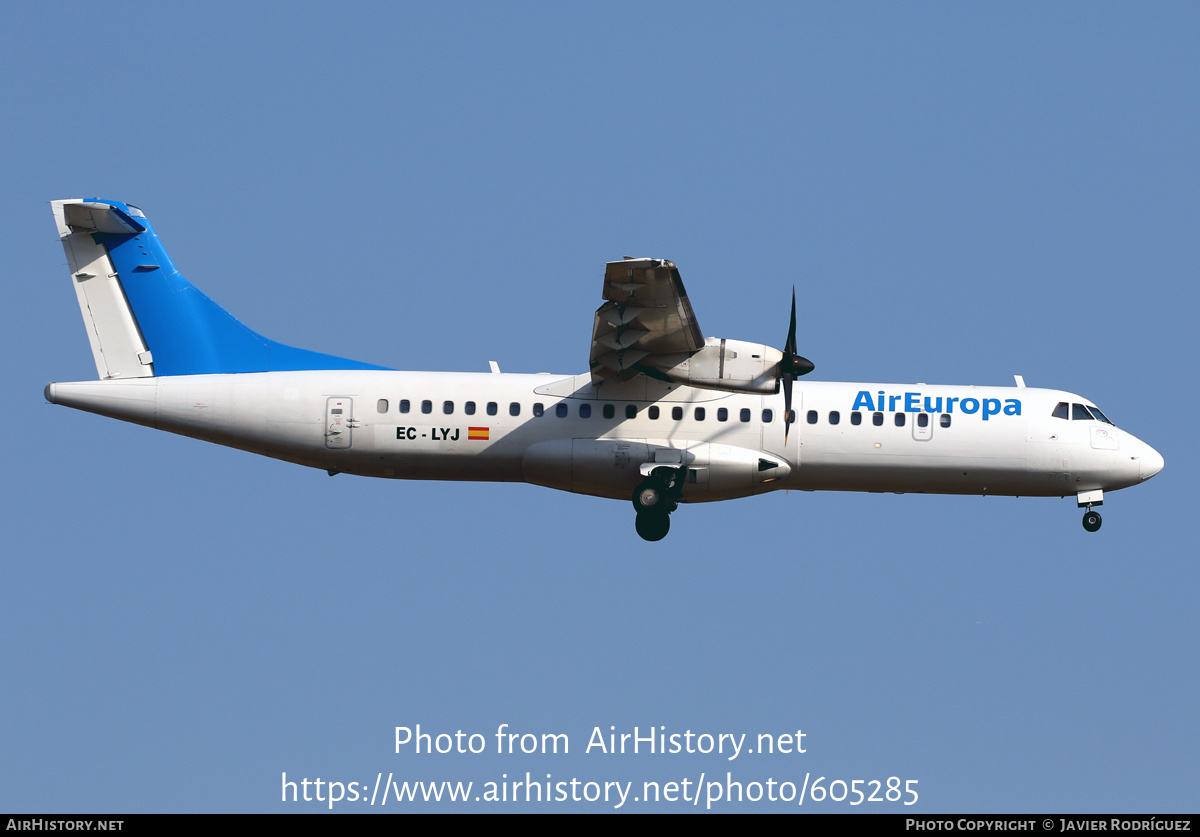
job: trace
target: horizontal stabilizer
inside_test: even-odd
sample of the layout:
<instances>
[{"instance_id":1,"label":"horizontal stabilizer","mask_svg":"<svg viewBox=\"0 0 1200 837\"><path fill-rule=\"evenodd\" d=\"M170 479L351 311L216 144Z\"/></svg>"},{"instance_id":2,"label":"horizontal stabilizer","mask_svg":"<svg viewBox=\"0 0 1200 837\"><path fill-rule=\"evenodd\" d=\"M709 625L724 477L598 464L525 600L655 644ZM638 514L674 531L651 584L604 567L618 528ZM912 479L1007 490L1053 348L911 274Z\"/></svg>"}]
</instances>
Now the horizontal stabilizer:
<instances>
[{"instance_id":1,"label":"horizontal stabilizer","mask_svg":"<svg viewBox=\"0 0 1200 837\"><path fill-rule=\"evenodd\" d=\"M70 227L72 232L134 234L142 233L146 228L129 214L115 206L106 203L81 201L77 203L62 202L66 224Z\"/></svg>"}]
</instances>

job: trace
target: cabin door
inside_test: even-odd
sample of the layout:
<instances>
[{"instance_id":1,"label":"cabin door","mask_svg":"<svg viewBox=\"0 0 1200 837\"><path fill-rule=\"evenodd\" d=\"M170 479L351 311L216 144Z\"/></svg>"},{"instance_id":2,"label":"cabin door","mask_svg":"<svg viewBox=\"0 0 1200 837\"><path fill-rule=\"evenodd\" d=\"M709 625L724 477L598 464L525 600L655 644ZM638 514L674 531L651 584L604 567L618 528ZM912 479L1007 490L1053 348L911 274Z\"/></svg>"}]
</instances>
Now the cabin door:
<instances>
[{"instance_id":1,"label":"cabin door","mask_svg":"<svg viewBox=\"0 0 1200 837\"><path fill-rule=\"evenodd\" d=\"M347 397L329 397L327 401L325 421L325 448L333 450L344 450L351 448L353 419L352 410L352 399Z\"/></svg>"}]
</instances>

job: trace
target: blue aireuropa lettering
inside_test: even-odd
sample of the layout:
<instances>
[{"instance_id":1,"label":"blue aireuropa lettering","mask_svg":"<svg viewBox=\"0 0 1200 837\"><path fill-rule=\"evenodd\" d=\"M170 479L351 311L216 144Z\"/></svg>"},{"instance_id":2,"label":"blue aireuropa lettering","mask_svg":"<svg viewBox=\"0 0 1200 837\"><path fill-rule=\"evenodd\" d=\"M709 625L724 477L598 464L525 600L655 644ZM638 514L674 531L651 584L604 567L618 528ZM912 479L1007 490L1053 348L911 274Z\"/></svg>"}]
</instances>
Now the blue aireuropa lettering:
<instances>
[{"instance_id":1,"label":"blue aireuropa lettering","mask_svg":"<svg viewBox=\"0 0 1200 837\"><path fill-rule=\"evenodd\" d=\"M953 413L955 404L958 403L959 412L968 415L981 413L984 422L996 415L1021 415L1021 401L1017 399L984 398L936 397L924 396L919 392L906 392L901 395L889 395L880 390L875 398L869 391L859 391L850 410L854 411L863 410L881 412L896 412L898 403L903 402L902 412Z\"/></svg>"}]
</instances>

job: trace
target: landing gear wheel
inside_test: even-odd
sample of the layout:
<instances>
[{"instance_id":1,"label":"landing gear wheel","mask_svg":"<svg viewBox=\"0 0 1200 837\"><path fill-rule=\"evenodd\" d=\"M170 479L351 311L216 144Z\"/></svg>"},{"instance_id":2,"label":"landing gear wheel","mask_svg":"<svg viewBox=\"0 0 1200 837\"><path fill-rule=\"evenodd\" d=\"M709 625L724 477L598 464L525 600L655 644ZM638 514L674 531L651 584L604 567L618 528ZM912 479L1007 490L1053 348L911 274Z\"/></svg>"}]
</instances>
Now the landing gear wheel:
<instances>
[{"instance_id":1,"label":"landing gear wheel","mask_svg":"<svg viewBox=\"0 0 1200 837\"><path fill-rule=\"evenodd\" d=\"M633 494L632 501L635 509L640 516L643 512L654 511L666 513L670 504L667 500L667 490L664 484L654 479L648 479L639 484Z\"/></svg>"},{"instance_id":2,"label":"landing gear wheel","mask_svg":"<svg viewBox=\"0 0 1200 837\"><path fill-rule=\"evenodd\" d=\"M637 514L635 521L635 528L640 537L647 541L654 542L661 540L666 536L670 528L670 517L665 511L642 511Z\"/></svg>"},{"instance_id":3,"label":"landing gear wheel","mask_svg":"<svg viewBox=\"0 0 1200 837\"><path fill-rule=\"evenodd\" d=\"M641 538L647 541L659 541L666 536L670 528L669 514L676 510L681 496L680 488L686 473L686 466L680 468L658 467L636 487L631 498L636 512L635 528Z\"/></svg>"},{"instance_id":4,"label":"landing gear wheel","mask_svg":"<svg viewBox=\"0 0 1200 837\"><path fill-rule=\"evenodd\" d=\"M1102 520L1100 513L1089 510L1083 516L1082 524L1086 531L1091 532L1096 532L1101 528Z\"/></svg>"}]
</instances>

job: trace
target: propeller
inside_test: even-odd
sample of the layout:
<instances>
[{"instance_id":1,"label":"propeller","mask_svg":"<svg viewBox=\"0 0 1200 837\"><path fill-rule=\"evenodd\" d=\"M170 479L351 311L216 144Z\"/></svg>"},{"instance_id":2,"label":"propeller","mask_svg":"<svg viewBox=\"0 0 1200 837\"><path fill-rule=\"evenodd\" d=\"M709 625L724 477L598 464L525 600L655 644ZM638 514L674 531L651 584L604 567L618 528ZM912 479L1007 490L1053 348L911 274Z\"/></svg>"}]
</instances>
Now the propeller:
<instances>
[{"instance_id":1,"label":"propeller","mask_svg":"<svg viewBox=\"0 0 1200 837\"><path fill-rule=\"evenodd\" d=\"M790 324L782 358L779 364L779 379L782 383L785 397L785 446L793 419L792 402L792 385L795 379L811 372L815 367L811 361L797 354L796 337L796 314L795 291L793 286Z\"/></svg>"}]
</instances>

